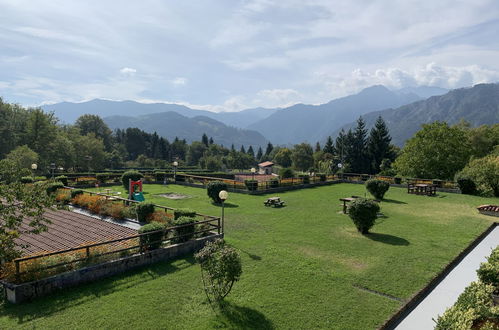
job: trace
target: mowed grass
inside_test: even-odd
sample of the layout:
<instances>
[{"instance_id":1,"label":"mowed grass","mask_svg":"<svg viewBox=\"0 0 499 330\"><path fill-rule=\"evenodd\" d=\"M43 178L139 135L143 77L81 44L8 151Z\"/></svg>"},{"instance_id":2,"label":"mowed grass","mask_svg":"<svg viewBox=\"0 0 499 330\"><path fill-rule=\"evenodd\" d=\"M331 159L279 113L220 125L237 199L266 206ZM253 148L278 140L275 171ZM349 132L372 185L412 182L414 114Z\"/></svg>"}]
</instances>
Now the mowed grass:
<instances>
[{"instance_id":1,"label":"mowed grass","mask_svg":"<svg viewBox=\"0 0 499 330\"><path fill-rule=\"evenodd\" d=\"M243 264L243 275L227 299L227 307L222 311L214 311L207 302L200 279L200 270L192 255L168 262L163 262L65 291L19 306L6 304L0 307L0 328L60 328L199 329L215 328L300 329L324 328L331 329L373 329L379 326L429 281L464 248L493 222L494 218L478 214L476 206L486 203L499 203L498 199L488 199L463 195L440 193L435 197L408 195L405 189L391 188L380 206L383 215L368 236L359 235L348 215L342 215L339 198L365 194L364 185L341 184L277 194L287 203L283 208L265 208L263 202L268 196L253 196L231 193L226 208L226 240L240 251ZM177 208L188 207L205 214L221 215L221 206L212 204L203 189L172 185L144 185L146 201ZM173 200L157 196L162 193L176 193L188 195L187 199ZM392 298L367 291L363 288L386 294ZM113 187L114 191L124 191L119 187Z\"/></svg>"}]
</instances>

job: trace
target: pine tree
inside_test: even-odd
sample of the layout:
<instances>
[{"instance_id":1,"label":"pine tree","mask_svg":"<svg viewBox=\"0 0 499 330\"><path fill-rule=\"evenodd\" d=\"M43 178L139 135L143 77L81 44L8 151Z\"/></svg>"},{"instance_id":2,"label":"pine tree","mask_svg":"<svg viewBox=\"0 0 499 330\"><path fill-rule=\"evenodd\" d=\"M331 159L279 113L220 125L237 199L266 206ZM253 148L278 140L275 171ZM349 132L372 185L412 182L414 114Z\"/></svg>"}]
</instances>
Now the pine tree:
<instances>
[{"instance_id":1,"label":"pine tree","mask_svg":"<svg viewBox=\"0 0 499 330\"><path fill-rule=\"evenodd\" d=\"M370 167L369 160L367 156L367 130L365 127L365 123L361 116L357 121L357 126L354 132L353 131L352 156L351 154L352 159L350 165L351 166L350 170L355 173L364 173L368 172Z\"/></svg>"},{"instance_id":2,"label":"pine tree","mask_svg":"<svg viewBox=\"0 0 499 330\"><path fill-rule=\"evenodd\" d=\"M209 142L210 145L214 144L214 141L212 137L210 137Z\"/></svg>"},{"instance_id":3,"label":"pine tree","mask_svg":"<svg viewBox=\"0 0 499 330\"><path fill-rule=\"evenodd\" d=\"M321 147L319 142L317 142L315 148L315 150L313 151L317 152L321 151Z\"/></svg>"},{"instance_id":4,"label":"pine tree","mask_svg":"<svg viewBox=\"0 0 499 330\"><path fill-rule=\"evenodd\" d=\"M233 143L231 146L231 151L235 151L235 147Z\"/></svg>"},{"instance_id":5,"label":"pine tree","mask_svg":"<svg viewBox=\"0 0 499 330\"><path fill-rule=\"evenodd\" d=\"M246 153L246 151L244 145L241 145L240 152L242 153Z\"/></svg>"},{"instance_id":6,"label":"pine tree","mask_svg":"<svg viewBox=\"0 0 499 330\"><path fill-rule=\"evenodd\" d=\"M254 158L255 156L254 151L252 146L250 144L250 146L247 151L247 155L248 154L252 157Z\"/></svg>"},{"instance_id":7,"label":"pine tree","mask_svg":"<svg viewBox=\"0 0 499 330\"><path fill-rule=\"evenodd\" d=\"M371 166L370 171L373 174L380 172L380 166L384 158L385 159L394 160L394 156L391 150L390 144L391 140L390 134L385 122L381 116L379 116L376 121L375 126L371 129L369 138L367 144L367 152Z\"/></svg>"},{"instance_id":8,"label":"pine tree","mask_svg":"<svg viewBox=\"0 0 499 330\"><path fill-rule=\"evenodd\" d=\"M256 159L257 161L261 161L263 154L262 148L260 147L259 147L256 155Z\"/></svg>"},{"instance_id":9,"label":"pine tree","mask_svg":"<svg viewBox=\"0 0 499 330\"><path fill-rule=\"evenodd\" d=\"M207 147L209 143L208 137L205 133L203 133L202 138L202 143L206 145Z\"/></svg>"},{"instance_id":10,"label":"pine tree","mask_svg":"<svg viewBox=\"0 0 499 330\"><path fill-rule=\"evenodd\" d=\"M273 146L271 142L269 142L266 149L265 154L265 156L269 156L269 155L272 151L273 150Z\"/></svg>"},{"instance_id":11,"label":"pine tree","mask_svg":"<svg viewBox=\"0 0 499 330\"><path fill-rule=\"evenodd\" d=\"M328 136L326 143L324 146L323 151L324 153L328 153L332 155L335 154L335 149L333 144L333 140L331 136Z\"/></svg>"}]
</instances>

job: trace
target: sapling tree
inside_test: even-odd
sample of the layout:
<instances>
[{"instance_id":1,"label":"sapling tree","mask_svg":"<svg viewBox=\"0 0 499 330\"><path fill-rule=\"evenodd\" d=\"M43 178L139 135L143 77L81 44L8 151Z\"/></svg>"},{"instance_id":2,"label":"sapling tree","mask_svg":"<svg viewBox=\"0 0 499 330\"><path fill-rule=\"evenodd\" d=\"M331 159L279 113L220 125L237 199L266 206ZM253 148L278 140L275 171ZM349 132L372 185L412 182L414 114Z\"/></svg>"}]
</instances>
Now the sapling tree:
<instances>
[{"instance_id":1,"label":"sapling tree","mask_svg":"<svg viewBox=\"0 0 499 330\"><path fill-rule=\"evenodd\" d=\"M53 198L47 194L45 185L41 184L26 185L21 183L16 182L9 184L0 184L0 270L2 270L4 263L12 260L20 256L20 247L16 240L21 234L28 233L36 234L46 230L49 222L44 216L45 211L53 206L54 202ZM21 226L24 222L27 226Z\"/></svg>"},{"instance_id":2,"label":"sapling tree","mask_svg":"<svg viewBox=\"0 0 499 330\"><path fill-rule=\"evenodd\" d=\"M218 239L212 242L208 242L195 256L196 260L200 263L203 283L206 294L210 303L215 302L219 305L230 292L235 282L238 281L242 273L241 259L239 253L233 248L227 245L223 239Z\"/></svg>"}]
</instances>

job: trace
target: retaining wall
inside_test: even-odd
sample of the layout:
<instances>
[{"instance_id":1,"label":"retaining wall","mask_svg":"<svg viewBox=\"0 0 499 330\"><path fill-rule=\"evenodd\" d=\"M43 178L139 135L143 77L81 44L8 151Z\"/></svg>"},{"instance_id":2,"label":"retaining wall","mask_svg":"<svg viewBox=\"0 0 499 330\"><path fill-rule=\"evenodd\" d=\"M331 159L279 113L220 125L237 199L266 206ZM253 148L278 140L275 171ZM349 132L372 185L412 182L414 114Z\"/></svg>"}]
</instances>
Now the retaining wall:
<instances>
[{"instance_id":1,"label":"retaining wall","mask_svg":"<svg viewBox=\"0 0 499 330\"><path fill-rule=\"evenodd\" d=\"M90 282L124 272L137 267L143 266L162 261L171 259L198 251L204 246L206 242L215 240L217 238L223 238L223 234L213 234L213 235L166 247L135 255L72 271L60 274L47 278L26 283L18 284L3 282L6 293L7 300L12 303L20 303L44 296L56 291L81 284Z\"/></svg>"}]
</instances>

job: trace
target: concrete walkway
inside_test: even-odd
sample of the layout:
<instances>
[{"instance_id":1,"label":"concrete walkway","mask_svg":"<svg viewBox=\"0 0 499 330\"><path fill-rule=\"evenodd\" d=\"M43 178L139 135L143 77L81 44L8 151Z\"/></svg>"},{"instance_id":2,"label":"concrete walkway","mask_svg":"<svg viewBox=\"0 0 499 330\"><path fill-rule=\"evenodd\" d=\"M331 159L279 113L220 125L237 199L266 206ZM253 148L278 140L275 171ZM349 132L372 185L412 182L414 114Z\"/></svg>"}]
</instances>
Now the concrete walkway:
<instances>
[{"instance_id":1,"label":"concrete walkway","mask_svg":"<svg viewBox=\"0 0 499 330\"><path fill-rule=\"evenodd\" d=\"M458 297L470 283L478 279L476 272L480 265L480 263L485 261L495 247L499 245L499 226L496 226L489 235L488 235L449 273L427 297L397 326L396 330L419 330L434 329L435 323L431 318L437 319L438 315L442 315L446 309L452 306L456 301Z\"/></svg>"}]
</instances>

